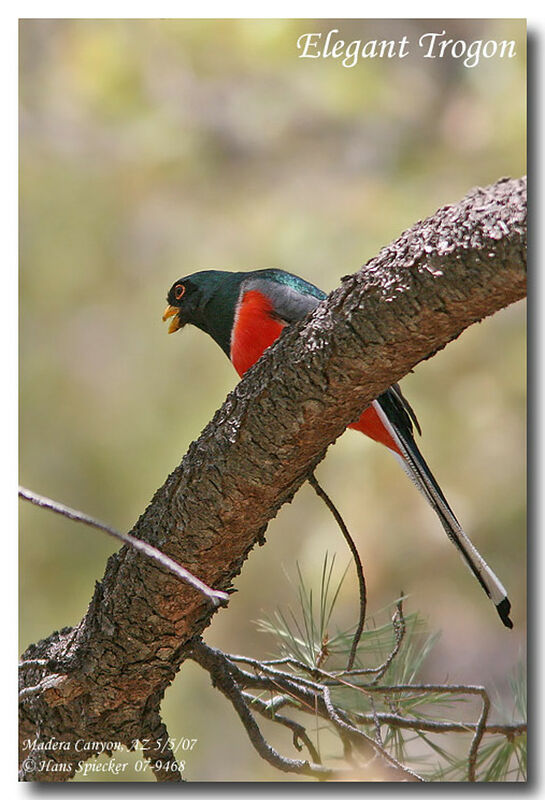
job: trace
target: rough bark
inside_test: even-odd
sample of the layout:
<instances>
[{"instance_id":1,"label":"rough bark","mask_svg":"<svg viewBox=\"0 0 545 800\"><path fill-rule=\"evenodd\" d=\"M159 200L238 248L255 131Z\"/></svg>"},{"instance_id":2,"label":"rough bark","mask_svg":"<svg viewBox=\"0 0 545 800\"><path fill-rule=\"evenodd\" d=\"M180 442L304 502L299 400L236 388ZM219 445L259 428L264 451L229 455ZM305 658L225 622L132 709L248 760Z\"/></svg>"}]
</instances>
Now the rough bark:
<instances>
[{"instance_id":1,"label":"rough bark","mask_svg":"<svg viewBox=\"0 0 545 800\"><path fill-rule=\"evenodd\" d=\"M306 320L285 330L280 339L244 377L160 489L131 532L158 547L214 588L229 589L253 546L262 539L268 523L286 501L290 501L330 445L376 396L471 325L526 295L526 179L502 180L490 187L471 191L459 204L444 207L428 219L416 224L343 283ZM50 737L72 744L70 750L43 753L54 765L21 773L23 779L45 781L70 779L78 762L94 753L74 750L76 740L130 743L162 727L159 710L163 694L182 664L190 639L204 630L214 612L202 595L126 546L110 558L83 620L75 627L57 632L28 648L23 657L20 729L22 762L29 755L28 740L46 742ZM159 767L157 779L170 779ZM57 773L56 763L69 765Z\"/></svg>"}]
</instances>

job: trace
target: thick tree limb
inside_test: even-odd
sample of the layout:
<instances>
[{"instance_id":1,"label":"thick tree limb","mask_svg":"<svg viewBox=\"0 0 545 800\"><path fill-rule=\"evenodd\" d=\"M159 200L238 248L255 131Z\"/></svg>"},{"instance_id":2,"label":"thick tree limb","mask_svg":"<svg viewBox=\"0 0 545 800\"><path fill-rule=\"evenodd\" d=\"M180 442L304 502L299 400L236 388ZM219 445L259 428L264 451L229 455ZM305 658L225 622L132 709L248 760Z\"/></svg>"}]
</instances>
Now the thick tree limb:
<instances>
[{"instance_id":1,"label":"thick tree limb","mask_svg":"<svg viewBox=\"0 0 545 800\"><path fill-rule=\"evenodd\" d=\"M284 331L280 339L244 377L155 496L132 530L132 535L151 543L217 590L227 591L249 553L283 503L288 502L324 455L327 448L376 396L458 335L468 326L525 296L526 184L523 180L503 180L485 189L472 190L459 204L442 208L433 217L418 223L353 276L348 277L308 319ZM49 737L69 743L72 749L48 752L51 761L65 765L63 772L46 769L22 772L23 779L48 781L72 778L77 762L93 754L74 751L75 740L132 742L142 737L185 656L188 643L208 625L213 611L202 595L126 546L110 558L83 620L75 628L63 630L28 648L23 657L20 729L22 762L28 754L24 741L47 741Z\"/></svg>"}]
</instances>

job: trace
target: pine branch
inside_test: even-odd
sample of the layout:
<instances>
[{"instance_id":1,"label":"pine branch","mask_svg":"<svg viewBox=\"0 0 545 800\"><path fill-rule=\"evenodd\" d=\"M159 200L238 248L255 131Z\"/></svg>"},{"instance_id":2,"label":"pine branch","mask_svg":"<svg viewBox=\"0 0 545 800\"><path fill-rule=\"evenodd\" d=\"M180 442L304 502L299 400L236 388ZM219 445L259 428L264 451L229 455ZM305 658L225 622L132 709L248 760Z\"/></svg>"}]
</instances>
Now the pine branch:
<instances>
[{"instance_id":1,"label":"pine branch","mask_svg":"<svg viewBox=\"0 0 545 800\"><path fill-rule=\"evenodd\" d=\"M213 681L217 682L217 670L221 668L223 674L228 673L238 692L232 686L229 690L231 699L237 692L238 701L237 712L248 730L245 715L253 705L270 720L303 732L304 727L285 717L277 715L276 709L288 705L299 711L322 718L332 724L342 739L346 739L366 756L366 768L368 770L370 750L374 750L377 757L394 770L398 780L424 780L421 776L395 758L384 745L380 733L380 727L385 725L394 730L411 730L420 733L444 734L449 733L473 733L468 755L465 761L468 781L476 781L476 766L484 735L503 735L507 742L526 733L526 723L487 724L490 702L485 687L468 685L434 684L378 685L374 682L370 684L350 683L351 673L345 673L343 677L285 659L277 661L317 675L315 680L282 670L249 657L227 655L198 641L193 646L190 656L211 674ZM331 690L336 687L379 696L420 695L425 699L438 695L477 696L481 698L482 708L477 722L445 722L376 711L365 715L354 710L348 713L332 700ZM244 689L272 692L274 698L267 704ZM299 761L292 766L289 759L282 762L282 770L298 772L302 768ZM248 663L255 671L254 675L237 667L235 661ZM357 725L369 726L375 729L376 734L374 740ZM246 712L241 711L241 702L246 703ZM316 761L317 751L312 751Z\"/></svg>"},{"instance_id":2,"label":"pine branch","mask_svg":"<svg viewBox=\"0 0 545 800\"><path fill-rule=\"evenodd\" d=\"M362 768L354 758L354 752L362 749L367 761L363 768L365 775L370 767L369 753L371 745L375 750L374 764L379 759L405 774L405 779L419 780L423 778L400 761L403 755L394 757L385 742L395 741L396 749L403 753L405 744L400 732L413 731L435 752L450 764L449 771L465 769L468 781L475 781L477 766L491 758L491 765L486 773L494 774L500 769L506 769L511 758L516 757L520 765L518 740L526 734L526 723L491 724L487 722L491 702L484 687L464 685L405 683L379 685L383 665L375 669L346 671L330 671L308 664L290 656L265 661L246 656L226 654L214 649L214 657L221 661L241 690L245 701L273 721L290 726L299 725L293 719L277 713L280 708L290 707L294 710L322 718L332 724L342 742L346 758L357 772ZM388 698L396 698L395 705L412 707L417 697L427 705L443 703L450 697L464 699L473 695L481 698L482 706L478 721L441 721L429 718L429 714L409 715L391 711L385 712L378 709L375 698L389 705ZM427 738L428 732L436 735L454 733L473 734L466 759L451 758L444 749ZM414 659L412 642L400 653L406 627L400 599L393 618L394 646L384 663L392 664L395 658ZM353 694L354 690L368 699L371 713L362 713L354 708ZM503 737L505 745L494 743L481 747L485 735ZM267 703L250 691L269 692L271 698ZM406 663L400 672L416 673L414 664ZM236 663L248 665L254 670L253 675L237 667ZM360 727L374 730L374 739ZM372 678L369 684L361 680L366 674ZM208 652L207 646L199 642L198 647ZM381 733L384 726L387 730L386 741ZM422 663L418 652L415 663ZM334 689L336 700L331 699Z\"/></svg>"}]
</instances>

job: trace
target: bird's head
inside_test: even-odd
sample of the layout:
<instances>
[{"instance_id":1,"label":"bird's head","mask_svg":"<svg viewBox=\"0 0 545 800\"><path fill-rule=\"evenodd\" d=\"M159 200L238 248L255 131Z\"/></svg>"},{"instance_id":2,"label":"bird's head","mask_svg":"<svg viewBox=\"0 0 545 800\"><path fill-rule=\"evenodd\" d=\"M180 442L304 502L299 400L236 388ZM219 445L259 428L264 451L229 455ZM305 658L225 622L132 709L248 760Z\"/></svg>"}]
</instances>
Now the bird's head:
<instances>
[{"instance_id":1,"label":"bird's head","mask_svg":"<svg viewBox=\"0 0 545 800\"><path fill-rule=\"evenodd\" d=\"M168 330L168 334L173 333L189 323L194 323L197 321L204 297L202 287L193 279L193 275L176 281L168 292L167 299L168 304L163 314L163 322L172 317Z\"/></svg>"},{"instance_id":2,"label":"bird's head","mask_svg":"<svg viewBox=\"0 0 545 800\"><path fill-rule=\"evenodd\" d=\"M168 332L173 333L187 324L191 324L202 327L210 302L217 298L221 298L225 291L226 277L233 274L214 270L207 270L198 272L176 281L172 286L167 295L167 306L163 315L163 322L172 317Z\"/></svg>"},{"instance_id":3,"label":"bird's head","mask_svg":"<svg viewBox=\"0 0 545 800\"><path fill-rule=\"evenodd\" d=\"M168 332L173 333L188 324L192 324L212 336L225 352L229 355L229 344L234 315L241 284L245 274L214 270L207 270L198 272L176 281L168 292L167 299L168 304L163 314L163 321L171 319Z\"/></svg>"}]
</instances>

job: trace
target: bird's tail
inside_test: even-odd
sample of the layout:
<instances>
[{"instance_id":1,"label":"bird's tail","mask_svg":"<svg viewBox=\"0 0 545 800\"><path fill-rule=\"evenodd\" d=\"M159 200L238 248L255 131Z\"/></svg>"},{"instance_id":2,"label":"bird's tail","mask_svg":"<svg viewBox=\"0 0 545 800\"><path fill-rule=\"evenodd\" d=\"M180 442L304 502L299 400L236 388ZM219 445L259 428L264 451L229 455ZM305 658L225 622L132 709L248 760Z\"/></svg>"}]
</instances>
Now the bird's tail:
<instances>
[{"instance_id":1,"label":"bird's tail","mask_svg":"<svg viewBox=\"0 0 545 800\"><path fill-rule=\"evenodd\" d=\"M464 532L420 452L410 431L404 431L402 425L398 426L389 418L388 409L389 397L384 393L373 404L381 420L390 433L399 449L401 456L394 453L411 479L427 500L437 514L447 535L459 550L464 560L494 604L503 624L511 629L514 625L509 617L511 606L504 587Z\"/></svg>"}]
</instances>

